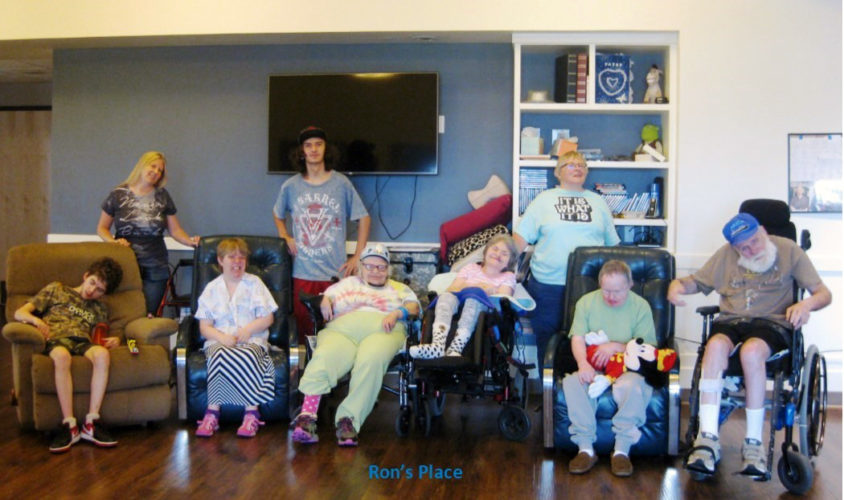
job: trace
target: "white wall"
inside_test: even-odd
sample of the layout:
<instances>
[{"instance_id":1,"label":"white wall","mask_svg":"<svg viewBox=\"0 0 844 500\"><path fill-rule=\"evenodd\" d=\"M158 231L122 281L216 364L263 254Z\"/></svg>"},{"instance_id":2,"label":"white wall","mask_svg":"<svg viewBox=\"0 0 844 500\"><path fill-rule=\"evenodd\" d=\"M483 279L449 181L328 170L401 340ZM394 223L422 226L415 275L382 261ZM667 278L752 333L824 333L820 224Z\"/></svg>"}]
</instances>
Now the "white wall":
<instances>
[{"instance_id":1,"label":"white wall","mask_svg":"<svg viewBox=\"0 0 844 500\"><path fill-rule=\"evenodd\" d=\"M720 227L745 197L787 197L787 134L791 132L840 132L842 128L842 64L841 2L834 0L759 0L665 1L639 0L517 2L513 1L444 1L410 2L326 0L319 3L246 0L209 9L207 2L158 0L101 2L92 0L68 2L28 1L4 1L0 18L0 55L5 41L59 39L58 46L195 43L207 35L224 34L223 41L282 41L297 33L350 34L383 33L383 38L394 41L406 38L393 32L461 32L480 39L491 32L636 30L677 31L679 36L679 88L674 92L679 106L679 142L677 258L681 274L693 269L721 244ZM827 349L833 371L830 389L840 391L844 287L841 276L842 235L840 214L835 216L802 215L797 218L798 227L811 229L815 245L810 253L834 294L833 306L815 315L805 331L809 340ZM699 322L689 307L678 311L677 331L680 337L696 338Z\"/></svg>"}]
</instances>

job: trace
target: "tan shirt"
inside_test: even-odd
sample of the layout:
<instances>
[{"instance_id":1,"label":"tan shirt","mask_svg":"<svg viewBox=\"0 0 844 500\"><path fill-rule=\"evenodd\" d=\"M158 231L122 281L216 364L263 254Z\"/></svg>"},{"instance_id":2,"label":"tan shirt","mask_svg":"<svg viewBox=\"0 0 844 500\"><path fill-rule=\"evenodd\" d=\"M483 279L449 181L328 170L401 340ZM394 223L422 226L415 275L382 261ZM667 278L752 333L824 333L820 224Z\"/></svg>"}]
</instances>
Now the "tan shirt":
<instances>
[{"instance_id":1,"label":"tan shirt","mask_svg":"<svg viewBox=\"0 0 844 500\"><path fill-rule=\"evenodd\" d=\"M810 289L820 284L821 279L805 252L795 243L788 239L775 236L769 236L777 249L777 257L773 266L765 273L754 273L738 265L739 253L727 243L723 246L692 276L701 292L708 295L714 289L720 296L721 317L738 316L767 318L786 325L785 310L794 303L794 282L800 287Z\"/></svg>"}]
</instances>

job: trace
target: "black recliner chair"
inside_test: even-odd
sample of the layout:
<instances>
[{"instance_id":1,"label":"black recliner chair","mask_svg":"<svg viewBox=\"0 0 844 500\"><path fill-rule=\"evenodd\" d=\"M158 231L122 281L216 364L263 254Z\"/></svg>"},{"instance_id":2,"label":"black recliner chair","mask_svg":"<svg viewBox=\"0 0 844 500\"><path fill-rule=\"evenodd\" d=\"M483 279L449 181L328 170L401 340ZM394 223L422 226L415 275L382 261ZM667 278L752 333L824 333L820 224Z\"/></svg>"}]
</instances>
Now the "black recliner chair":
<instances>
[{"instance_id":1,"label":"black recliner chair","mask_svg":"<svg viewBox=\"0 0 844 500\"><path fill-rule=\"evenodd\" d=\"M598 275L604 262L614 259L624 261L631 268L634 284L632 290L648 301L653 312L658 347L678 350L674 343L674 309L667 299L667 289L675 274L675 258L664 249L632 247L580 247L570 254L564 302L564 316L562 330L550 339L543 362L543 442L545 447L575 452L578 446L570 440L568 411L562 386L563 377L577 369L571 350L568 335L577 300L586 293L599 288ZM642 428L642 438L631 448L631 455L677 455L679 451L680 417L679 358L670 373L667 386L654 391L647 409L646 422ZM597 440L593 447L599 454L613 451L614 439L611 420L617 409L610 390L599 396L597 413Z\"/></svg>"},{"instance_id":2,"label":"black recliner chair","mask_svg":"<svg viewBox=\"0 0 844 500\"><path fill-rule=\"evenodd\" d=\"M279 307L275 314L275 319L269 331L270 354L275 367L275 395L272 401L260 406L261 418L266 421L285 420L290 418L291 390L296 391L298 379L298 367L297 352L295 322L292 318L292 261L283 238L261 236L216 235L202 238L195 252L191 298L191 316L185 317L180 326L176 354L177 390L179 419L201 420L207 405L207 366L205 354L201 349L204 341L200 335L198 321L192 316L196 311L198 299L207 284L222 272L217 261L216 248L221 240L235 236L243 238L251 251L246 271L262 278ZM243 407L225 407L221 408L221 421L236 421L242 419Z\"/></svg>"}]
</instances>

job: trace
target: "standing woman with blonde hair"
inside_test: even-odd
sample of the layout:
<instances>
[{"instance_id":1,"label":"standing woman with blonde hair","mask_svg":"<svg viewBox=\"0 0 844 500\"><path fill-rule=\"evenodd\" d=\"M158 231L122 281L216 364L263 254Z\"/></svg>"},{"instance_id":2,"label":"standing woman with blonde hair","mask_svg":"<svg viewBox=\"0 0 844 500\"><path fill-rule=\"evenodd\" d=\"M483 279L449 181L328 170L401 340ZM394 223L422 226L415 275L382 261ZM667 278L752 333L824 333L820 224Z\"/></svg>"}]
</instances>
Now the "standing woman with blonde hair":
<instances>
[{"instance_id":1,"label":"standing woman with blonde hair","mask_svg":"<svg viewBox=\"0 0 844 500\"><path fill-rule=\"evenodd\" d=\"M164 239L165 229L176 241L195 248L199 240L198 236L189 236L181 226L176 215L176 207L166 189L166 160L162 152L150 151L143 154L126 180L111 191L101 206L102 210L96 233L105 241L131 247L135 253L141 274L148 315L154 315L164 294L169 272L169 261ZM114 234L110 231L113 224Z\"/></svg>"}]
</instances>

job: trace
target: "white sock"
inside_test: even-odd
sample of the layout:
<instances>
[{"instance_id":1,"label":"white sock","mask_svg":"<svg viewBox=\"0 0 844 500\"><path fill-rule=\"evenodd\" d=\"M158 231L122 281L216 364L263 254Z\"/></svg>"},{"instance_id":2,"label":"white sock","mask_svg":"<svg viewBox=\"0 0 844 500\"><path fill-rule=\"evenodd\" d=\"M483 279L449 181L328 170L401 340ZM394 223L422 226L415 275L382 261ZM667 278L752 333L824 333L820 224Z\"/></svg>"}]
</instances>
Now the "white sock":
<instances>
[{"instance_id":1,"label":"white sock","mask_svg":"<svg viewBox=\"0 0 844 500\"><path fill-rule=\"evenodd\" d=\"M594 450L590 445L589 447L579 446L579 452L583 452L588 454L590 457L595 455L594 454Z\"/></svg>"},{"instance_id":2,"label":"white sock","mask_svg":"<svg viewBox=\"0 0 844 500\"><path fill-rule=\"evenodd\" d=\"M620 455L628 456L628 453L622 452L624 451L616 450L615 450L613 454L613 456Z\"/></svg>"},{"instance_id":3,"label":"white sock","mask_svg":"<svg viewBox=\"0 0 844 500\"><path fill-rule=\"evenodd\" d=\"M77 421L75 417L71 416L64 419L63 419L62 423L65 424L69 424L70 429L71 428L76 427L77 423Z\"/></svg>"},{"instance_id":4,"label":"white sock","mask_svg":"<svg viewBox=\"0 0 844 500\"><path fill-rule=\"evenodd\" d=\"M699 433L708 433L717 437L719 432L718 422L720 405L710 404L700 404L699 415L699 420L700 424Z\"/></svg>"},{"instance_id":5,"label":"white sock","mask_svg":"<svg viewBox=\"0 0 844 500\"><path fill-rule=\"evenodd\" d=\"M754 439L760 442L762 441L762 436L765 414L765 407L761 408L755 409L745 409L746 417L746 439Z\"/></svg>"}]
</instances>

